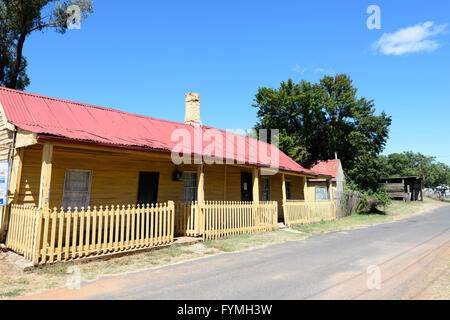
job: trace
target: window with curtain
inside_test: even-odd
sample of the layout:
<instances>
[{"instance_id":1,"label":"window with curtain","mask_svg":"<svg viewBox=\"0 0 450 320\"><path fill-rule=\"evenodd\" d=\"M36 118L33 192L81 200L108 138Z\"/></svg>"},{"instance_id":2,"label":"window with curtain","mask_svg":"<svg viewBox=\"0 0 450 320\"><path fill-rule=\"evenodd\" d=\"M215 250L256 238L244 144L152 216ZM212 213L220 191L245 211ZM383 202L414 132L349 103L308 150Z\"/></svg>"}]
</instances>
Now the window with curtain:
<instances>
[{"instance_id":1,"label":"window with curtain","mask_svg":"<svg viewBox=\"0 0 450 320\"><path fill-rule=\"evenodd\" d=\"M270 179L268 178L263 178L261 179L262 183L262 201L270 201Z\"/></svg>"},{"instance_id":2,"label":"window with curtain","mask_svg":"<svg viewBox=\"0 0 450 320\"><path fill-rule=\"evenodd\" d=\"M183 202L186 202L197 201L197 173L195 172L184 172L183 185Z\"/></svg>"},{"instance_id":3,"label":"window with curtain","mask_svg":"<svg viewBox=\"0 0 450 320\"><path fill-rule=\"evenodd\" d=\"M92 171L88 170L66 169L65 180L63 193L62 206L66 211L68 207L81 209L81 207L87 208L89 206L90 198L90 193L92 177Z\"/></svg>"}]
</instances>

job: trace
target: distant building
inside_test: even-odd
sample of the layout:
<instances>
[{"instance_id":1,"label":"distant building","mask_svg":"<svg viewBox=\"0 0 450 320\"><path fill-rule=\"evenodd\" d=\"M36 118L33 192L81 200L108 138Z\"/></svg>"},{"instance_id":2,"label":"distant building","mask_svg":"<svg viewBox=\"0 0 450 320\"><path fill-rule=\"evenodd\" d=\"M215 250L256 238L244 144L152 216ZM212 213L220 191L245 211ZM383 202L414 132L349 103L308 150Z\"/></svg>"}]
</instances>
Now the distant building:
<instances>
[{"instance_id":1,"label":"distant building","mask_svg":"<svg viewBox=\"0 0 450 320\"><path fill-rule=\"evenodd\" d=\"M334 200L336 204L336 214L338 218L345 216L347 214L346 205L345 187L346 183L345 175L343 169L340 159L334 159L330 160L313 160L303 163L302 166L318 173L333 177L330 183L325 179L318 177L308 178L307 181L308 185L309 199L313 199L316 201L327 200L326 195L331 194L331 200ZM329 188L331 192L327 192Z\"/></svg>"},{"instance_id":2,"label":"distant building","mask_svg":"<svg viewBox=\"0 0 450 320\"><path fill-rule=\"evenodd\" d=\"M397 200L409 201L413 201L422 200L422 194L421 190L422 186L422 179L417 176L408 176L404 177L388 177L380 179L380 184L386 185L385 186L392 199Z\"/></svg>"}]
</instances>

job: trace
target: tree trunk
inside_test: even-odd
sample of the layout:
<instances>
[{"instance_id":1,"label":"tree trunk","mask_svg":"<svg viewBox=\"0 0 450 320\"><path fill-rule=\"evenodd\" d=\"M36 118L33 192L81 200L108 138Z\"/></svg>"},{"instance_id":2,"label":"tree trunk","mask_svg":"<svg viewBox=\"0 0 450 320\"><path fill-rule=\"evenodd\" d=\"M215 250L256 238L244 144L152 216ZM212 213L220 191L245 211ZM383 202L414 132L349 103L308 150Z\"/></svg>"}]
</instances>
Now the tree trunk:
<instances>
[{"instance_id":1,"label":"tree trunk","mask_svg":"<svg viewBox=\"0 0 450 320\"><path fill-rule=\"evenodd\" d=\"M21 71L22 61L22 55L23 47L26 36L23 32L19 37L18 42L17 48L16 59L14 69L11 76L10 83L9 87L13 89L17 89L17 84L19 75Z\"/></svg>"}]
</instances>

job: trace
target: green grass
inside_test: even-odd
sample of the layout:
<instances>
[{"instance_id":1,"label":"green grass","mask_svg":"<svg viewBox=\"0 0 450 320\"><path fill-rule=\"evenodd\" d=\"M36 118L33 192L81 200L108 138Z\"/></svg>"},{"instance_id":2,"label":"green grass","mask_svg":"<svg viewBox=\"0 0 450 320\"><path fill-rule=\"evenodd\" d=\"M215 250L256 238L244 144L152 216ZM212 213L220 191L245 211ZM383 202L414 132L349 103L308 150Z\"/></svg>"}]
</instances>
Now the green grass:
<instances>
[{"instance_id":1,"label":"green grass","mask_svg":"<svg viewBox=\"0 0 450 320\"><path fill-rule=\"evenodd\" d=\"M137 253L120 257L116 257L106 261L99 260L90 262L86 264L82 264L78 265L83 276L86 280L91 280L103 275L108 275L117 274L136 271L174 263L196 257L199 255L191 250L186 249L186 246L178 246L176 247L170 247L143 253Z\"/></svg>"},{"instance_id":2,"label":"green grass","mask_svg":"<svg viewBox=\"0 0 450 320\"><path fill-rule=\"evenodd\" d=\"M31 282L27 279L23 279L19 278L20 279L16 279L14 282L15 284L20 285L27 285Z\"/></svg>"},{"instance_id":3,"label":"green grass","mask_svg":"<svg viewBox=\"0 0 450 320\"><path fill-rule=\"evenodd\" d=\"M25 291L21 289L14 289L10 291L5 292L7 293L0 294L0 297L9 298L17 297L22 295Z\"/></svg>"},{"instance_id":4,"label":"green grass","mask_svg":"<svg viewBox=\"0 0 450 320\"><path fill-rule=\"evenodd\" d=\"M293 240L298 240L304 238L304 235L284 231L280 230L277 230L269 232L254 234L245 234L229 237L219 240L208 240L203 243L208 248L213 248L225 252L232 252L244 250L249 248L262 246L267 244L283 242Z\"/></svg>"},{"instance_id":5,"label":"green grass","mask_svg":"<svg viewBox=\"0 0 450 320\"><path fill-rule=\"evenodd\" d=\"M314 224L306 225L301 225L294 227L299 231L309 234L319 234L328 232L358 228L386 222L389 220L386 214L355 214L343 218L339 220L327 222L322 222Z\"/></svg>"},{"instance_id":6,"label":"green grass","mask_svg":"<svg viewBox=\"0 0 450 320\"><path fill-rule=\"evenodd\" d=\"M56 277L61 277L66 275L67 269L68 268L74 264L70 262L67 263L63 264L49 265L45 265L36 270L38 274L41 274Z\"/></svg>"}]
</instances>

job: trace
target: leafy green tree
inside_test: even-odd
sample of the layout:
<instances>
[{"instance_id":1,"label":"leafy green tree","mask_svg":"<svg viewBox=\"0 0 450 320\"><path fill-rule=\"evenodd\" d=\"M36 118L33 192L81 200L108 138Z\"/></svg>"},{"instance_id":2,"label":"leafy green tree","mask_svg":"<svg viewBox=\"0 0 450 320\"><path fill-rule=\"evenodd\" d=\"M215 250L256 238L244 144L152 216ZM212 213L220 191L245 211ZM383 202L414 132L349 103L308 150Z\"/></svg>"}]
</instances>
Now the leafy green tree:
<instances>
[{"instance_id":1,"label":"leafy green tree","mask_svg":"<svg viewBox=\"0 0 450 320\"><path fill-rule=\"evenodd\" d=\"M378 186L379 171L377 157L383 150L388 137L388 130L392 119L383 112L377 116L373 100L357 96L357 89L353 86L351 78L343 73L332 77L327 75L317 83L311 83L305 80L295 84L290 78L287 82L282 82L279 89L265 88L260 88L255 96L255 106L258 110L257 115L259 120L255 128L280 129L279 139L280 149L286 153L299 163L309 160L325 160L335 158L335 151L342 161L346 174L362 188L376 190Z\"/></svg>"},{"instance_id":2,"label":"leafy green tree","mask_svg":"<svg viewBox=\"0 0 450 320\"><path fill-rule=\"evenodd\" d=\"M76 10L73 6L79 7L80 21L86 18L89 14L93 12L93 5L92 1L84 0L71 0L67 1L45 0L0 0L0 38L1 42L0 49L0 85L15 89L23 89L29 84L29 80L26 74L27 61L23 56L23 50L25 41L29 35L36 31L42 31L51 28L55 29L58 33L65 33L73 19Z\"/></svg>"},{"instance_id":3,"label":"leafy green tree","mask_svg":"<svg viewBox=\"0 0 450 320\"><path fill-rule=\"evenodd\" d=\"M415 176L421 176L421 162L422 162L424 177L424 181L425 187L434 188L440 185L450 185L450 167L445 164L440 162L436 162L436 158L431 156L425 156L420 153L415 153L411 151L406 152L390 154L386 156L380 156L378 160L381 174L386 177Z\"/></svg>"},{"instance_id":4,"label":"leafy green tree","mask_svg":"<svg viewBox=\"0 0 450 320\"><path fill-rule=\"evenodd\" d=\"M16 37L15 31L7 27L6 21L7 22L6 16L7 16L5 4L0 0L0 85L6 85L5 79L11 78L11 74L15 64L15 59L14 40ZM25 58L22 58L21 70L17 78L17 83L16 88L22 90L29 84L29 80L26 74L26 67L27 63Z\"/></svg>"}]
</instances>

